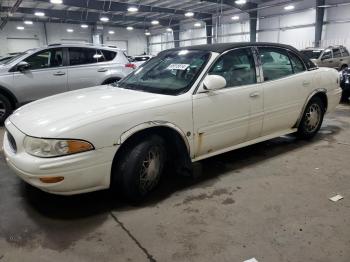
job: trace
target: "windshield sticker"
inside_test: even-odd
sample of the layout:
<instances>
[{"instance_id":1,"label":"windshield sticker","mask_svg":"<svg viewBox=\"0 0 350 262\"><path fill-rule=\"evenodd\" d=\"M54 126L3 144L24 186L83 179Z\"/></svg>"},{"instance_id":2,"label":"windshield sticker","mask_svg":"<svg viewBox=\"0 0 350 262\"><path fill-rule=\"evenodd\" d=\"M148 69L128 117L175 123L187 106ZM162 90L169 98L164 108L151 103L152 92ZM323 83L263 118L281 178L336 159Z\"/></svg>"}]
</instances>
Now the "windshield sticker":
<instances>
[{"instance_id":1,"label":"windshield sticker","mask_svg":"<svg viewBox=\"0 0 350 262\"><path fill-rule=\"evenodd\" d=\"M171 64L166 68L169 70L186 70L189 66L189 64Z\"/></svg>"}]
</instances>

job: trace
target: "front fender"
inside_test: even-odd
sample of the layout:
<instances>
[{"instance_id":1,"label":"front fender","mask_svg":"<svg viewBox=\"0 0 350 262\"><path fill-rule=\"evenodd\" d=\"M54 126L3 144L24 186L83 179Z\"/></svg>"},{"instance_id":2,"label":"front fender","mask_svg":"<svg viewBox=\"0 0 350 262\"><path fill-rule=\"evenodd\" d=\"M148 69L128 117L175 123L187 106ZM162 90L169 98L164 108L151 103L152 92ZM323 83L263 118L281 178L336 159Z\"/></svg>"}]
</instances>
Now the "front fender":
<instances>
[{"instance_id":1,"label":"front fender","mask_svg":"<svg viewBox=\"0 0 350 262\"><path fill-rule=\"evenodd\" d=\"M167 127L172 129L181 135L186 145L188 151L190 150L190 146L185 134L181 129L174 124L166 121L162 121L159 120L155 121L150 121L137 125L122 133L119 138L117 142L117 146L122 144L129 138L134 134L135 134L140 131L145 130L149 128L156 127Z\"/></svg>"}]
</instances>

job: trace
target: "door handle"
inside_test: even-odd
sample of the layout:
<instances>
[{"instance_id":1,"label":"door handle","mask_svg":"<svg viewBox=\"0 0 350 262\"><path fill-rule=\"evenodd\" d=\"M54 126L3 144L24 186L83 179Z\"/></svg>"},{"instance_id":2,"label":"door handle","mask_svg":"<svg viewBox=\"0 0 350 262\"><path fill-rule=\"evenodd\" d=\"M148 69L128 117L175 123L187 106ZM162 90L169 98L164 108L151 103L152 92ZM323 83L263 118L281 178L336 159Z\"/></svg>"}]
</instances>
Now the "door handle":
<instances>
[{"instance_id":1,"label":"door handle","mask_svg":"<svg viewBox=\"0 0 350 262\"><path fill-rule=\"evenodd\" d=\"M106 68L101 68L96 71L101 72L105 72L109 70Z\"/></svg>"},{"instance_id":2,"label":"door handle","mask_svg":"<svg viewBox=\"0 0 350 262\"><path fill-rule=\"evenodd\" d=\"M57 76L62 76L66 74L65 72L59 71L57 72L56 72L52 75Z\"/></svg>"},{"instance_id":3,"label":"door handle","mask_svg":"<svg viewBox=\"0 0 350 262\"><path fill-rule=\"evenodd\" d=\"M303 86L307 86L311 84L310 83L309 81L303 81L302 85L303 83Z\"/></svg>"},{"instance_id":4,"label":"door handle","mask_svg":"<svg viewBox=\"0 0 350 262\"><path fill-rule=\"evenodd\" d=\"M330 63L334 62L332 61L334 60L329 60Z\"/></svg>"},{"instance_id":5,"label":"door handle","mask_svg":"<svg viewBox=\"0 0 350 262\"><path fill-rule=\"evenodd\" d=\"M260 95L259 92L252 92L251 94L250 92L250 97L258 97Z\"/></svg>"}]
</instances>

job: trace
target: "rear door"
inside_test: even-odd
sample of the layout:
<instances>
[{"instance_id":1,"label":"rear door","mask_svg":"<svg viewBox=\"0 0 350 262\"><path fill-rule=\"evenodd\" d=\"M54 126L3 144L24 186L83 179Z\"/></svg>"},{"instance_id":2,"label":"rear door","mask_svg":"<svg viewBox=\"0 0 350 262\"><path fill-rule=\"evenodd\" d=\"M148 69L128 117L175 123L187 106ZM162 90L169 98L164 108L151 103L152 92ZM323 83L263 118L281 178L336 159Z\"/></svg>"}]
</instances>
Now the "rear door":
<instances>
[{"instance_id":1,"label":"rear door","mask_svg":"<svg viewBox=\"0 0 350 262\"><path fill-rule=\"evenodd\" d=\"M334 68L340 69L340 67L341 67L343 63L343 59L342 54L340 48L333 48L332 50L333 54L333 58Z\"/></svg>"},{"instance_id":2,"label":"rear door","mask_svg":"<svg viewBox=\"0 0 350 262\"><path fill-rule=\"evenodd\" d=\"M264 136L288 130L292 128L296 122L299 116L307 95L308 86L312 85L310 77L303 62L295 53L287 51L286 49L274 47L260 47L259 50L261 60L261 64L264 78L264 83L261 84L264 91L264 115L262 136Z\"/></svg>"},{"instance_id":3,"label":"rear door","mask_svg":"<svg viewBox=\"0 0 350 262\"><path fill-rule=\"evenodd\" d=\"M68 58L69 62L68 73L68 89L73 90L100 85L104 80L107 73L108 75L108 69L100 65L100 62L103 61L103 56L95 48L81 47L68 47Z\"/></svg>"},{"instance_id":4,"label":"rear door","mask_svg":"<svg viewBox=\"0 0 350 262\"><path fill-rule=\"evenodd\" d=\"M30 69L22 72L18 71L14 72L14 87L19 97L19 101L28 102L52 95L67 91L67 68L64 63L64 53L62 48L52 48L37 52L23 60L30 65Z\"/></svg>"}]
</instances>

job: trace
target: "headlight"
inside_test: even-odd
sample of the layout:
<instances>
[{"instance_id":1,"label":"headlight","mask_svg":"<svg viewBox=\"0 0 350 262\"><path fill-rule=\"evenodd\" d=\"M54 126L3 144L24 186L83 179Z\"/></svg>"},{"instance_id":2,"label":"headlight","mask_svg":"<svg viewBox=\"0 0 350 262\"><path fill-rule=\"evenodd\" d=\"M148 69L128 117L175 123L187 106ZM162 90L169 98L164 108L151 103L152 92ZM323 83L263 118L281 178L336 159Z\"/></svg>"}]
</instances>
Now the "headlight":
<instances>
[{"instance_id":1,"label":"headlight","mask_svg":"<svg viewBox=\"0 0 350 262\"><path fill-rule=\"evenodd\" d=\"M24 147L26 152L31 155L44 158L55 157L73 154L83 152L89 151L94 149L93 145L86 141L78 140L71 140L49 139L44 139L31 137L27 136L24 141Z\"/></svg>"}]
</instances>

